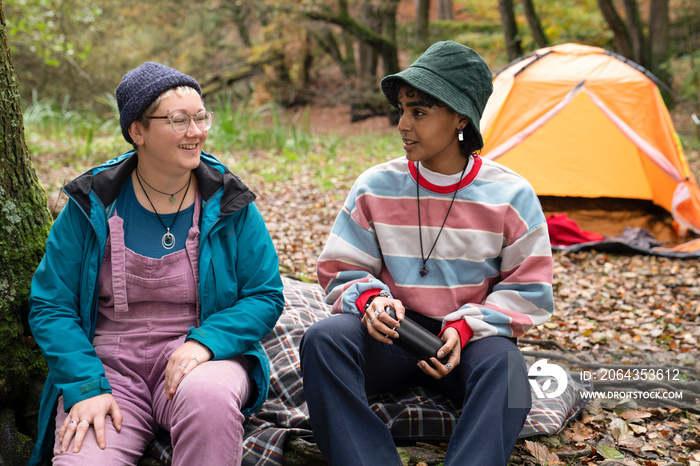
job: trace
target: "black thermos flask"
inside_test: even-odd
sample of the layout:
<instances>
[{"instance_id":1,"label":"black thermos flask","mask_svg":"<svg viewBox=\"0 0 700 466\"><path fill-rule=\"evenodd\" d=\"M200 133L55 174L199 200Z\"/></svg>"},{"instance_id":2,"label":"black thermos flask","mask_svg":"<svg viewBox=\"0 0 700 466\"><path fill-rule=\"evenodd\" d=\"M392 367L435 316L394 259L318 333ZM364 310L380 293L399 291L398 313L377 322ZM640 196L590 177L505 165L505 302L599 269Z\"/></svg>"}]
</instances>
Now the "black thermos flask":
<instances>
[{"instance_id":1,"label":"black thermos flask","mask_svg":"<svg viewBox=\"0 0 700 466\"><path fill-rule=\"evenodd\" d=\"M400 326L395 329L400 336L394 341L398 346L412 354L416 357L429 363L431 357L436 357L443 364L449 359L449 355L446 355L441 358L437 357L438 350L443 346L445 342L409 318L404 315L404 319L400 322ZM391 306L386 306L385 311L391 318L396 319L395 311Z\"/></svg>"}]
</instances>

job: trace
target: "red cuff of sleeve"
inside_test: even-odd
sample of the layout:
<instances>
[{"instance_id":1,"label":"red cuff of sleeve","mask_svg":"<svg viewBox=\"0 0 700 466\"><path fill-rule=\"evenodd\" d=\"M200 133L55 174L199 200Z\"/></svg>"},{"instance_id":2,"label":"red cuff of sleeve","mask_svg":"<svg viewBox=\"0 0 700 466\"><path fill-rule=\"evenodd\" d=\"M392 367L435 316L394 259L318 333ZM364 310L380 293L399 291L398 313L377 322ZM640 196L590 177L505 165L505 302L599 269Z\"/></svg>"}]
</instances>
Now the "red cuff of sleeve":
<instances>
[{"instance_id":1,"label":"red cuff of sleeve","mask_svg":"<svg viewBox=\"0 0 700 466\"><path fill-rule=\"evenodd\" d=\"M446 329L450 327L456 329L459 333L462 349L463 349L469 340L473 335L473 330L469 326L465 320L461 319L457 321L451 322L440 332L439 337L443 334Z\"/></svg>"},{"instance_id":2,"label":"red cuff of sleeve","mask_svg":"<svg viewBox=\"0 0 700 466\"><path fill-rule=\"evenodd\" d=\"M365 307L367 303L372 297L377 296L381 293L382 289L372 289L366 291L360 295L356 302L356 306L361 315L364 315L365 311Z\"/></svg>"}]
</instances>

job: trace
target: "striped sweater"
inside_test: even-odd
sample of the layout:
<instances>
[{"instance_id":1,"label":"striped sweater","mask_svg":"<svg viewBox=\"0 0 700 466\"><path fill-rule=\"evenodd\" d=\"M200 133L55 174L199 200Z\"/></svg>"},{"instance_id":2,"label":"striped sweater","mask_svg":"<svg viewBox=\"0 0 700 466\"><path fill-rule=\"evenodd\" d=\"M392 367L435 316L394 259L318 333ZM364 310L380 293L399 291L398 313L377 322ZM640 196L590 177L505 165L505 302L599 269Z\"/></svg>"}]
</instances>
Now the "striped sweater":
<instances>
[{"instance_id":1,"label":"striped sweater","mask_svg":"<svg viewBox=\"0 0 700 466\"><path fill-rule=\"evenodd\" d=\"M461 327L466 322L474 340L494 335L516 337L549 319L553 311L552 274L553 264L546 222L535 192L525 179L497 163L476 156L470 171L464 175L447 221L427 264L428 274L423 277L419 273L422 263L419 236L415 164L402 157L370 168L357 179L335 221L327 243L316 265L319 282L326 291L334 313L362 313L368 295L386 290L407 308L442 321L444 325ZM436 187L420 176L421 221L424 255L428 254L440 229L457 186Z\"/></svg>"}]
</instances>

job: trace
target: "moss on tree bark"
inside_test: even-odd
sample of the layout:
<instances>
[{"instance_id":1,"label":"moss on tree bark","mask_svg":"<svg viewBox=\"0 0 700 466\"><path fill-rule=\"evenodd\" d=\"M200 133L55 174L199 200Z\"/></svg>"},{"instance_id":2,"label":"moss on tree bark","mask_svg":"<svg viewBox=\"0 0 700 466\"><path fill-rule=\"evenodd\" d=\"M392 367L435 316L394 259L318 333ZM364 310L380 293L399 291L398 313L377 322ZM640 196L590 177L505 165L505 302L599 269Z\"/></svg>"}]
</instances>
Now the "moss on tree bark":
<instances>
[{"instance_id":1,"label":"moss on tree bark","mask_svg":"<svg viewBox=\"0 0 700 466\"><path fill-rule=\"evenodd\" d=\"M11 454L26 454L29 437L36 434L36 401L37 389L43 382L47 372L43 357L33 341L27 325L28 305L27 301L32 276L43 254L48 233L52 221L47 206L46 194L37 177L29 156L24 136L22 112L13 64L8 46L2 0L0 0L0 352L3 356L0 360L0 408L3 432L16 440L11 451L4 451L11 446L5 442L1 442L0 463ZM14 418L20 427L20 433L14 427Z\"/></svg>"}]
</instances>

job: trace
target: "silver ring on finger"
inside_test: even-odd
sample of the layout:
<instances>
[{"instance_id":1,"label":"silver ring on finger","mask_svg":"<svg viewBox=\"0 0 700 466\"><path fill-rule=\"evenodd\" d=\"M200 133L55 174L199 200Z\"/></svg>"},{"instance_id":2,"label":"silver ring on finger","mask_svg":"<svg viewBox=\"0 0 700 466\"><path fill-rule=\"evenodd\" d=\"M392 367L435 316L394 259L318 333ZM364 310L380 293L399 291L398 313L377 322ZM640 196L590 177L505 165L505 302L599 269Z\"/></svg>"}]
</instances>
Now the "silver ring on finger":
<instances>
[{"instance_id":1,"label":"silver ring on finger","mask_svg":"<svg viewBox=\"0 0 700 466\"><path fill-rule=\"evenodd\" d=\"M449 371L447 372L451 372L452 368L452 367L451 363L447 363L446 365L445 363L445 368Z\"/></svg>"},{"instance_id":2,"label":"silver ring on finger","mask_svg":"<svg viewBox=\"0 0 700 466\"><path fill-rule=\"evenodd\" d=\"M386 311L384 309L380 309L375 315L375 317L378 317L384 312Z\"/></svg>"},{"instance_id":3,"label":"silver ring on finger","mask_svg":"<svg viewBox=\"0 0 700 466\"><path fill-rule=\"evenodd\" d=\"M179 367L186 368L187 366L187 365L183 363L184 364L180 364Z\"/></svg>"},{"instance_id":4,"label":"silver ring on finger","mask_svg":"<svg viewBox=\"0 0 700 466\"><path fill-rule=\"evenodd\" d=\"M369 323L373 325L374 320L376 320L378 316L379 315L375 315L374 317L369 320Z\"/></svg>"},{"instance_id":5,"label":"silver ring on finger","mask_svg":"<svg viewBox=\"0 0 700 466\"><path fill-rule=\"evenodd\" d=\"M198 364L199 364L199 361L197 357L195 356L194 358L193 356L191 360L194 361Z\"/></svg>"},{"instance_id":6,"label":"silver ring on finger","mask_svg":"<svg viewBox=\"0 0 700 466\"><path fill-rule=\"evenodd\" d=\"M81 419L79 423L83 423L84 422L88 423L89 426L90 422L90 421L86 419Z\"/></svg>"},{"instance_id":7,"label":"silver ring on finger","mask_svg":"<svg viewBox=\"0 0 700 466\"><path fill-rule=\"evenodd\" d=\"M70 424L76 424L77 426L78 422L74 420L70 420L69 423Z\"/></svg>"}]
</instances>

